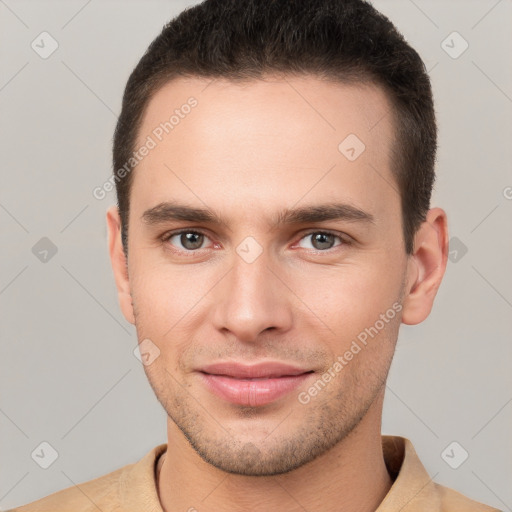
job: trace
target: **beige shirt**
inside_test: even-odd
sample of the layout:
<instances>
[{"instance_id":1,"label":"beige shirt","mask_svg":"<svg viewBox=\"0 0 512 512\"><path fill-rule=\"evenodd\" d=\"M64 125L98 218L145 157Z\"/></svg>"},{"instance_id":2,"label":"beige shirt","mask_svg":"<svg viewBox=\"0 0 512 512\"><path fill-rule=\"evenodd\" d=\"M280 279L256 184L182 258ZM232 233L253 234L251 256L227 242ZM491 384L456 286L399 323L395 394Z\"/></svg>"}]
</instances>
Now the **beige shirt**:
<instances>
[{"instance_id":1,"label":"beige shirt","mask_svg":"<svg viewBox=\"0 0 512 512\"><path fill-rule=\"evenodd\" d=\"M153 449L136 463L130 464L103 476L65 489L21 507L13 509L7 512L96 512L100 510L104 512L163 512L158 498L156 484L156 470L158 459L166 450L168 444L161 444ZM433 482L419 459L411 442L402 436L382 436L384 458L389 472L393 481L393 485L376 512L499 512L499 510L472 500L455 491Z\"/></svg>"}]
</instances>

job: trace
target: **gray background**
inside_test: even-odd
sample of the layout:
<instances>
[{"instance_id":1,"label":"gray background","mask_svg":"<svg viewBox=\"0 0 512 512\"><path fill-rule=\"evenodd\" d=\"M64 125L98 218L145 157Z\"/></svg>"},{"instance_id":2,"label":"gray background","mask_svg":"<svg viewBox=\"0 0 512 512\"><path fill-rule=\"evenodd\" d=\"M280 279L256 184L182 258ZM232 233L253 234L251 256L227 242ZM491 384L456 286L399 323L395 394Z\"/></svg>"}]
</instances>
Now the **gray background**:
<instances>
[{"instance_id":1,"label":"gray background","mask_svg":"<svg viewBox=\"0 0 512 512\"><path fill-rule=\"evenodd\" d=\"M1 159L0 220L2 228L0 396L1 459L0 468L0 507L9 508L99 476L137 460L157 444L166 442L165 415L147 382L141 363L132 353L137 343L134 329L121 317L108 255L105 210L116 201L113 192L100 202L91 193L110 176L111 140L127 75L165 22L194 1L29 1L0 0L0 99ZM408 436L434 480L503 510L512 510L512 342L512 241L510 226L512 207L512 132L511 1L375 0L375 6L390 18L423 57L432 77L440 132L437 185L432 205L446 208L450 220L451 258L431 316L417 327L403 326L387 387L382 433ZM48 469L42 469L30 455L44 440L54 447L59 457ZM30 47L42 31L49 32L60 47L45 60ZM470 454L458 469L452 469L440 455L455 440ZM467 50L455 59L444 50L441 43L455 30L470 44ZM45 236L59 250L44 263L31 250ZM461 39L447 39L452 54L461 50Z\"/></svg>"}]
</instances>

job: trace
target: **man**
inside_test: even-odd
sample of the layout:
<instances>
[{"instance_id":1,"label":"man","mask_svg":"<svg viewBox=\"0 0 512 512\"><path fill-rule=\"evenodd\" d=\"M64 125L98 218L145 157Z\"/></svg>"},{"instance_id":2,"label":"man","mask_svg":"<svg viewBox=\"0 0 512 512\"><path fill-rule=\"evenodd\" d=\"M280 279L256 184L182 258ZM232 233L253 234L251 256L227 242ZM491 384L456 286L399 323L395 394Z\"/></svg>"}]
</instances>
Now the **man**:
<instances>
[{"instance_id":1,"label":"man","mask_svg":"<svg viewBox=\"0 0 512 512\"><path fill-rule=\"evenodd\" d=\"M19 511L296 511L496 511L432 481L407 438L380 435L385 385L401 323L416 325L427 319L446 267L448 239L446 213L430 206L436 150L436 127L430 83L420 58L385 17L363 0L208 0L184 12L164 28L129 77L114 140L114 175L119 205L107 210L110 252L122 313L136 328L147 377L168 418L168 442L155 448L138 462L23 507Z\"/></svg>"}]
</instances>

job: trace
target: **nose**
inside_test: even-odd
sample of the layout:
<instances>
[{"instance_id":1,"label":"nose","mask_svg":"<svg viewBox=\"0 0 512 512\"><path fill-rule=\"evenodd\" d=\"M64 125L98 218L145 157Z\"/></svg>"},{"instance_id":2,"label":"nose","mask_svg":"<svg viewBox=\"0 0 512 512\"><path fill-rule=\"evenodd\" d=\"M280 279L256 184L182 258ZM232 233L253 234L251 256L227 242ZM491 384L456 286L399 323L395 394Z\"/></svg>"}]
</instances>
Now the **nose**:
<instances>
[{"instance_id":1,"label":"nose","mask_svg":"<svg viewBox=\"0 0 512 512\"><path fill-rule=\"evenodd\" d=\"M233 266L216 289L214 320L215 327L220 331L229 332L239 341L246 342L255 342L263 331L273 330L284 332L289 330L292 324L292 293L286 286L284 276L280 277L278 270L270 267L268 259L264 252L255 261L248 263L235 253Z\"/></svg>"}]
</instances>

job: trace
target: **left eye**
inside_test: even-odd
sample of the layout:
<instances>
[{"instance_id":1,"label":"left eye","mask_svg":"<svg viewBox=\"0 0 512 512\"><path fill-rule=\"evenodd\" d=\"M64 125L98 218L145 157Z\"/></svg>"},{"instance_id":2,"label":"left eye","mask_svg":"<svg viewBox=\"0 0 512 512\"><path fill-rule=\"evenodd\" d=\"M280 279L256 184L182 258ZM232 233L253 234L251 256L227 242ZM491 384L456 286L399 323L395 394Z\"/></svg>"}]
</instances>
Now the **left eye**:
<instances>
[{"instance_id":1,"label":"left eye","mask_svg":"<svg viewBox=\"0 0 512 512\"><path fill-rule=\"evenodd\" d=\"M183 249L187 251L193 251L202 248L203 244L209 238L203 234L199 232L191 231L185 231L177 233L170 235L167 239L167 241L176 246L172 239L177 239L178 243L181 244L181 247L178 246L179 249Z\"/></svg>"},{"instance_id":2,"label":"left eye","mask_svg":"<svg viewBox=\"0 0 512 512\"><path fill-rule=\"evenodd\" d=\"M300 246L304 248L319 250L323 250L330 249L336 246L341 244L342 240L340 236L327 232L313 232L303 237L299 243ZM310 239L312 240L309 244L303 245L304 241ZM337 244L333 244L337 238L341 242Z\"/></svg>"}]
</instances>

